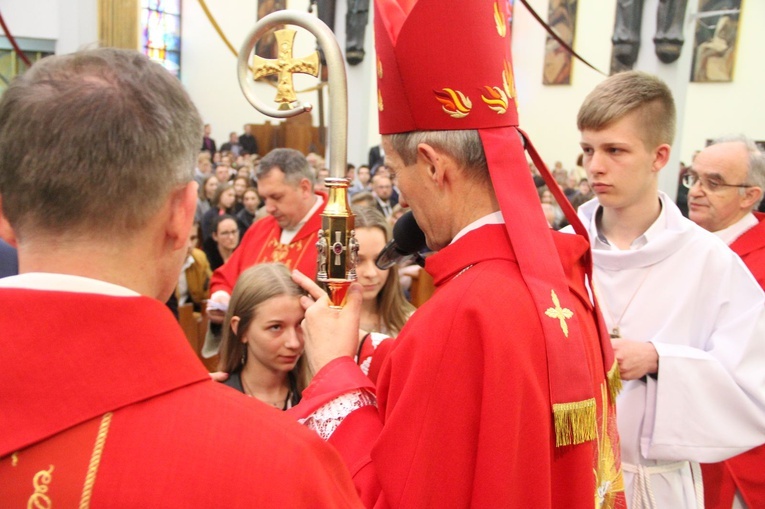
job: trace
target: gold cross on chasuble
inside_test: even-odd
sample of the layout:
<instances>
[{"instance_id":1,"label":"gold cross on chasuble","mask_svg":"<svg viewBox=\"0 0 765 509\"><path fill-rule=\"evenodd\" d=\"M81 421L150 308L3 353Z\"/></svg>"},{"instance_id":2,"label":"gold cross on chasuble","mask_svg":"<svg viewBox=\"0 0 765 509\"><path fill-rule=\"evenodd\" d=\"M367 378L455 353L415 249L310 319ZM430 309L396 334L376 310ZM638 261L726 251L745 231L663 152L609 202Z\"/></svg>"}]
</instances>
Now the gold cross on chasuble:
<instances>
[{"instance_id":1,"label":"gold cross on chasuble","mask_svg":"<svg viewBox=\"0 0 765 509\"><path fill-rule=\"evenodd\" d=\"M570 309L561 307L559 299L554 290L551 290L551 296L554 307L548 308L545 312L546 316L560 321L560 325L565 337L568 338L568 326L566 320L573 317L573 313Z\"/></svg>"},{"instance_id":2,"label":"gold cross on chasuble","mask_svg":"<svg viewBox=\"0 0 765 509\"><path fill-rule=\"evenodd\" d=\"M296 30L282 29L274 32L278 47L278 59L266 59L254 54L252 65L253 79L257 80L263 77L276 74L278 77L277 94L274 101L280 104L279 109L289 109L289 104L298 100L294 88L292 75L297 73L308 74L318 78L319 70L319 56L317 51L307 57L300 59L293 58L293 46Z\"/></svg>"}]
</instances>

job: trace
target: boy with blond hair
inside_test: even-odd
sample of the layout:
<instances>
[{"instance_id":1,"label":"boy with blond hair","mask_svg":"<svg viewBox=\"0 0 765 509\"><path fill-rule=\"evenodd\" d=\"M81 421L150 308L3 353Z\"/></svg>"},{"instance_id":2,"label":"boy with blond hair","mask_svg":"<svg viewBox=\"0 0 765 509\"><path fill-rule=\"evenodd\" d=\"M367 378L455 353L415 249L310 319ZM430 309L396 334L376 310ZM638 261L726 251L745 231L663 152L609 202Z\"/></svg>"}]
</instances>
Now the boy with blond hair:
<instances>
[{"instance_id":1,"label":"boy with blond hair","mask_svg":"<svg viewBox=\"0 0 765 509\"><path fill-rule=\"evenodd\" d=\"M675 105L669 88L660 79L640 71L612 75L587 96L577 116L585 167L596 198L582 205L578 212L590 235L594 267L594 290L598 296L625 385L616 403L627 498L630 509L645 507L690 509L704 503L698 462L719 461L765 442L765 375L761 368L765 355L761 339L765 333L764 295L741 261L715 237L684 218L670 198L658 189L658 175L669 159L675 131Z\"/></svg>"}]
</instances>

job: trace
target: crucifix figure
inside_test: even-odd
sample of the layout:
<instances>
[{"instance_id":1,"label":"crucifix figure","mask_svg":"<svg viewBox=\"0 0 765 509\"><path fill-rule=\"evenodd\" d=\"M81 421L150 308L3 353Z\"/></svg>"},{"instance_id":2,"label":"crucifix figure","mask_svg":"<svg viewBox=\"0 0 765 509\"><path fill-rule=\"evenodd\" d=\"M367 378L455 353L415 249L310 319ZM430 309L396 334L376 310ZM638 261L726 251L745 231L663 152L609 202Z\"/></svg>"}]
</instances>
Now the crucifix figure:
<instances>
[{"instance_id":1,"label":"crucifix figure","mask_svg":"<svg viewBox=\"0 0 765 509\"><path fill-rule=\"evenodd\" d=\"M257 79L274 74L278 75L277 94L274 100L280 104L280 109L289 109L289 105L298 100L294 89L292 75L297 73L308 74L318 78L319 68L319 54L315 52L307 57L299 59L293 57L293 43L297 31L288 29L282 29L275 32L275 36L278 46L278 59L266 59L257 55L253 55L252 67L253 79Z\"/></svg>"}]
</instances>

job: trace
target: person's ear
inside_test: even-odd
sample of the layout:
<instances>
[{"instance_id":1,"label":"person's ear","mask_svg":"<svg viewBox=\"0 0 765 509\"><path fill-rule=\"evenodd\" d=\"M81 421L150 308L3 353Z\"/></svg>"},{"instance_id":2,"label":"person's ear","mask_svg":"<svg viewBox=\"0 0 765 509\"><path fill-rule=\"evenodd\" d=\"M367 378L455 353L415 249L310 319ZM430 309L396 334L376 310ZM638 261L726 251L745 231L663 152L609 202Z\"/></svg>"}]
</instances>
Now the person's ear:
<instances>
[{"instance_id":1,"label":"person's ear","mask_svg":"<svg viewBox=\"0 0 765 509\"><path fill-rule=\"evenodd\" d=\"M236 316L232 316L231 320L230 321L230 327L233 332L233 333L238 335L238 329L240 322L240 317ZM240 341L241 339L243 343L245 343L244 338L240 338Z\"/></svg>"},{"instance_id":2,"label":"person's ear","mask_svg":"<svg viewBox=\"0 0 765 509\"><path fill-rule=\"evenodd\" d=\"M2 204L2 196L0 196L0 238L1 238L10 245L17 248L17 243L15 233L3 211Z\"/></svg>"},{"instance_id":3,"label":"person's ear","mask_svg":"<svg viewBox=\"0 0 765 509\"><path fill-rule=\"evenodd\" d=\"M298 188L304 193L311 195L313 195L313 185L309 179L307 178L302 178L298 184Z\"/></svg>"},{"instance_id":4,"label":"person's ear","mask_svg":"<svg viewBox=\"0 0 765 509\"><path fill-rule=\"evenodd\" d=\"M754 207L754 204L758 202L762 196L763 192L762 188L757 186L753 186L745 189L745 193L741 200L741 207L745 209L750 209Z\"/></svg>"},{"instance_id":5,"label":"person's ear","mask_svg":"<svg viewBox=\"0 0 765 509\"><path fill-rule=\"evenodd\" d=\"M184 249L187 247L189 234L193 221L196 208L198 186L197 181L192 181L181 187L174 189L170 194L170 208L166 228L166 233L168 238L172 239L174 249Z\"/></svg>"},{"instance_id":6,"label":"person's ear","mask_svg":"<svg viewBox=\"0 0 765 509\"><path fill-rule=\"evenodd\" d=\"M671 153L671 146L668 144L661 144L655 149L655 153L653 165L653 171L657 172L663 168L668 163Z\"/></svg>"},{"instance_id":7,"label":"person's ear","mask_svg":"<svg viewBox=\"0 0 765 509\"><path fill-rule=\"evenodd\" d=\"M417 147L417 159L418 165L424 168L428 177L434 182L439 183L443 180L443 167L444 157L442 153L429 144L421 143Z\"/></svg>"}]
</instances>

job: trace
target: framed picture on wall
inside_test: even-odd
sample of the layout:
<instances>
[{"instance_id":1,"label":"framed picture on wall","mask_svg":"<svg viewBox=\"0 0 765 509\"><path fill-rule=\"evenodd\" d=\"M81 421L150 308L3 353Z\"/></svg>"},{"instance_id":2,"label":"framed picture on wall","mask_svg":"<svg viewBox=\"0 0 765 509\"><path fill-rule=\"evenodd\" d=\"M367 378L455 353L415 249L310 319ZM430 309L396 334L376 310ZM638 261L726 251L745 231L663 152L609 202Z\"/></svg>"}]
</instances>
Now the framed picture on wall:
<instances>
[{"instance_id":1,"label":"framed picture on wall","mask_svg":"<svg viewBox=\"0 0 765 509\"><path fill-rule=\"evenodd\" d=\"M692 82L732 82L735 59L742 0L698 0L698 15L696 19L695 39L693 49Z\"/></svg>"},{"instance_id":2,"label":"framed picture on wall","mask_svg":"<svg viewBox=\"0 0 765 509\"><path fill-rule=\"evenodd\" d=\"M256 44L254 53L263 58L274 59L278 58L278 49L275 34L276 29L284 27L278 27L267 31ZM258 19L262 19L265 16L276 11L286 9L286 0L258 0ZM259 79L277 82L277 75L270 75Z\"/></svg>"},{"instance_id":3,"label":"framed picture on wall","mask_svg":"<svg viewBox=\"0 0 765 509\"><path fill-rule=\"evenodd\" d=\"M543 74L543 85L562 85L571 83L572 55L552 37L548 34L546 40ZM577 0L551 0L548 7L548 24L562 40L572 47L574 42L577 8Z\"/></svg>"}]
</instances>

